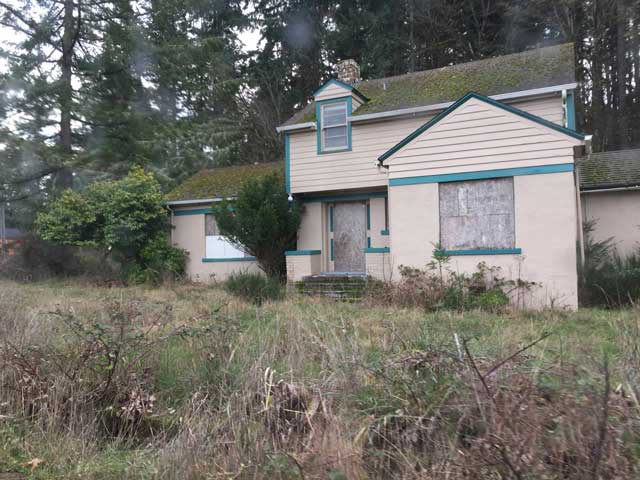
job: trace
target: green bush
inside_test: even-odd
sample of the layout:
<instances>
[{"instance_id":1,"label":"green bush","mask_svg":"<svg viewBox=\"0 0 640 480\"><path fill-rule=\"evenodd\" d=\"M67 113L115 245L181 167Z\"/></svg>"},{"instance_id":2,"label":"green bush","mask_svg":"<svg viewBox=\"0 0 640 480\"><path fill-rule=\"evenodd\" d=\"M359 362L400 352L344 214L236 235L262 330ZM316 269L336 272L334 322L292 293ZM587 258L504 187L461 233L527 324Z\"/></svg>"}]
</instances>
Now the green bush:
<instances>
[{"instance_id":1,"label":"green bush","mask_svg":"<svg viewBox=\"0 0 640 480\"><path fill-rule=\"evenodd\" d=\"M615 250L613 237L600 241L595 241L592 236L595 222L586 222L584 226L585 252L585 263L579 267L580 283L580 303L584 306L598 306L608 308L617 308L635 304L640 301L640 249L634 253L624 257L619 255Z\"/></svg>"},{"instance_id":2,"label":"green bush","mask_svg":"<svg viewBox=\"0 0 640 480\"><path fill-rule=\"evenodd\" d=\"M133 264L127 275L128 280L133 283L145 283L160 284L164 280L177 280L182 278L185 274L187 254L185 250L170 245L168 238L164 235L160 234L145 246L140 253L140 262Z\"/></svg>"},{"instance_id":3,"label":"green bush","mask_svg":"<svg viewBox=\"0 0 640 480\"><path fill-rule=\"evenodd\" d=\"M232 294L259 305L268 300L276 300L281 299L284 295L284 287L278 278L268 277L259 273L249 273L243 272L241 273L232 273L225 284L226 290Z\"/></svg>"}]
</instances>

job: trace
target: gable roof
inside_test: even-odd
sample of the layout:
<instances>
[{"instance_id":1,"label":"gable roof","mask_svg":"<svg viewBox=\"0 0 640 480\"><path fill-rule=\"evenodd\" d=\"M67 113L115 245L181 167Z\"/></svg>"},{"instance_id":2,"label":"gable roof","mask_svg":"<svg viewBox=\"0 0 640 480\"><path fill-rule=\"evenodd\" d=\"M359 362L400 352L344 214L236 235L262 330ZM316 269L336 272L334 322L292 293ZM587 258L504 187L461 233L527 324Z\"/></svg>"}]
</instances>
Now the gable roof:
<instances>
[{"instance_id":1,"label":"gable roof","mask_svg":"<svg viewBox=\"0 0 640 480\"><path fill-rule=\"evenodd\" d=\"M258 178L274 172L284 174L284 162L274 162L272 163L265 163L224 167L204 170L191 177L167 194L166 198L169 202L195 200L202 200L218 198L227 198L236 196L243 184L249 180Z\"/></svg>"},{"instance_id":2,"label":"gable roof","mask_svg":"<svg viewBox=\"0 0 640 480\"><path fill-rule=\"evenodd\" d=\"M414 139L439 122L469 100L473 98L479 100L516 115L579 140L585 140L585 135L574 131L514 107L474 92L469 92L439 114L417 129L394 146L378 157L378 161L382 162L409 143Z\"/></svg>"},{"instance_id":3,"label":"gable roof","mask_svg":"<svg viewBox=\"0 0 640 480\"><path fill-rule=\"evenodd\" d=\"M390 77L359 82L354 88L370 100L353 112L352 117L395 110L433 105L455 101L469 91L475 91L486 96L490 96L534 89L575 83L575 69L573 44L570 43L537 49L429 70ZM315 121L315 110L310 103L285 122L283 126Z\"/></svg>"},{"instance_id":4,"label":"gable roof","mask_svg":"<svg viewBox=\"0 0 640 480\"><path fill-rule=\"evenodd\" d=\"M330 79L313 93L313 97L315 97L328 87L332 85L337 85L347 90L358 97L364 102L367 102L369 99L365 96L358 90L354 86L341 81L337 79Z\"/></svg>"},{"instance_id":5,"label":"gable roof","mask_svg":"<svg viewBox=\"0 0 640 480\"><path fill-rule=\"evenodd\" d=\"M578 161L578 166L580 185L581 190L595 190L611 188L620 188L640 186L640 149L633 149L629 150L601 152L599 153L593 153L583 158Z\"/></svg>"}]
</instances>

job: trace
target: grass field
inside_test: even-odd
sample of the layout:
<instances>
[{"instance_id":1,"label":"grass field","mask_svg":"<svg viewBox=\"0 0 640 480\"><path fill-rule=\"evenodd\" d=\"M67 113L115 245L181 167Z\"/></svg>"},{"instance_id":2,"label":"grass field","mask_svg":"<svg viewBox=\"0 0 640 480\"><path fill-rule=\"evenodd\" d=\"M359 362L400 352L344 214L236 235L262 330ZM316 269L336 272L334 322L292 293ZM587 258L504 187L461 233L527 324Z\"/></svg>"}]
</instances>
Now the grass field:
<instances>
[{"instance_id":1,"label":"grass field","mask_svg":"<svg viewBox=\"0 0 640 480\"><path fill-rule=\"evenodd\" d=\"M0 282L0 478L81 479L344 478L451 478L532 479L637 478L640 453L640 406L638 402L640 363L640 311L545 311L492 315L480 312L427 314L423 311L332 302L294 296L257 307L230 296L221 288L196 286L111 288L92 286L90 282L21 284Z\"/></svg>"}]
</instances>

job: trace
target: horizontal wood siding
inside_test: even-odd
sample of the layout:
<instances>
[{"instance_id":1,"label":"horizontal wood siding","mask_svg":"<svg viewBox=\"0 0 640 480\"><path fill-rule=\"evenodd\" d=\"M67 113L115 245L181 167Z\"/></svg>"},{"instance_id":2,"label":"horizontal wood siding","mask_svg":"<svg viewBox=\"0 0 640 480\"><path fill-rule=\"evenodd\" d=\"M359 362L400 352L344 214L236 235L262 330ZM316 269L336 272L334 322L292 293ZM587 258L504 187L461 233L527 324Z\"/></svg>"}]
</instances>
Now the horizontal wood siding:
<instances>
[{"instance_id":1,"label":"horizontal wood siding","mask_svg":"<svg viewBox=\"0 0 640 480\"><path fill-rule=\"evenodd\" d=\"M573 163L573 146L579 144L580 141L476 99L471 99L396 153L387 161L390 167L389 178L399 178L512 168L569 163Z\"/></svg>"},{"instance_id":2,"label":"horizontal wood siding","mask_svg":"<svg viewBox=\"0 0 640 480\"><path fill-rule=\"evenodd\" d=\"M315 100L325 100L340 97L346 96L351 94L350 90L349 90L344 87L334 83L328 86L322 90L319 94L315 96Z\"/></svg>"},{"instance_id":3,"label":"horizontal wood siding","mask_svg":"<svg viewBox=\"0 0 640 480\"><path fill-rule=\"evenodd\" d=\"M408 145L389 160L393 177L439 173L431 170L447 168L452 172L472 170L485 163L495 164L488 168L509 168L514 161L530 161L539 165L573 162L573 156L570 142L561 134L554 135L546 129L532 127L532 122L518 121L516 117L498 109L489 110L491 106L476 103L464 105L464 111L456 112L428 132L428 138L423 136ZM352 151L317 155L316 131L290 134L290 173L292 193L312 192L384 186L388 183L387 170L379 171L374 163L378 157L432 118L438 111L432 114L363 124L356 123L352 124ZM556 96L510 103L514 106L561 125L563 116L561 96ZM319 94L318 99L326 99L325 92L329 95L343 96L346 90L332 84ZM521 145L535 144L534 151L522 151ZM425 149L429 149L430 163L425 168ZM496 154L494 159L487 158Z\"/></svg>"}]
</instances>

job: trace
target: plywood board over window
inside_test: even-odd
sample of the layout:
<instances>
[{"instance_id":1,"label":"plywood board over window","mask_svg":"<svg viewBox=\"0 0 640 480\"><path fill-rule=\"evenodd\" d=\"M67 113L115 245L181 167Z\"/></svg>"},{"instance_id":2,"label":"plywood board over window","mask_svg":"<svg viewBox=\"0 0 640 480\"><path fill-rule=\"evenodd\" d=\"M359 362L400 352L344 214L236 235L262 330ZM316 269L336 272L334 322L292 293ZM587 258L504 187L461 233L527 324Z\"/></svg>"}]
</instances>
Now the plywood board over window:
<instances>
[{"instance_id":1,"label":"plywood board over window","mask_svg":"<svg viewBox=\"0 0 640 480\"><path fill-rule=\"evenodd\" d=\"M514 195L513 178L501 178L496 179L443 183L439 185L440 237L442 248L446 250L503 249L515 247Z\"/></svg>"}]
</instances>

